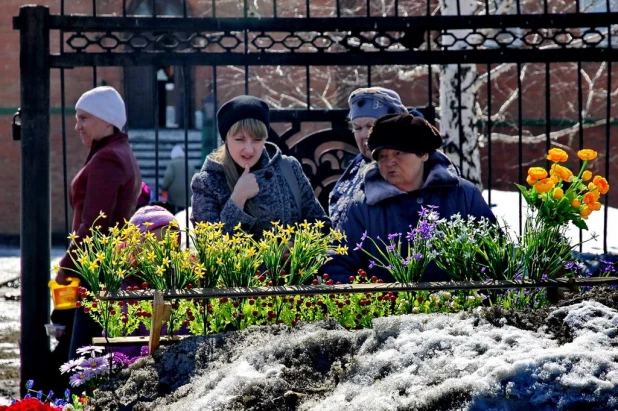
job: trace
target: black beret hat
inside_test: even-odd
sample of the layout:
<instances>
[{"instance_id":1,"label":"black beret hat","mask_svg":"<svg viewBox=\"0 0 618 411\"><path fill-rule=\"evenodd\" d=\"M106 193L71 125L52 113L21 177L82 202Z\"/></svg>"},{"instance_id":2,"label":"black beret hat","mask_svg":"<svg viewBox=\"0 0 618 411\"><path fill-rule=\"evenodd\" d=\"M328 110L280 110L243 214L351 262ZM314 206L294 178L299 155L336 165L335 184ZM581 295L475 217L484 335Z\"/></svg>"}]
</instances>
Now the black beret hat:
<instances>
[{"instance_id":1,"label":"black beret hat","mask_svg":"<svg viewBox=\"0 0 618 411\"><path fill-rule=\"evenodd\" d=\"M269 124L269 107L266 102L256 97L245 95L241 95L230 100L221 106L217 114L218 127L221 138L225 141L229 129L238 121L251 118L258 120L264 123L268 130Z\"/></svg>"},{"instance_id":2,"label":"black beret hat","mask_svg":"<svg viewBox=\"0 0 618 411\"><path fill-rule=\"evenodd\" d=\"M442 138L438 130L434 127L426 120L406 113L407 114L388 114L378 119L373 126L369 133L368 140L368 146L372 153L372 157L376 160L378 151L385 148L397 150L405 152L419 154L432 153L442 146Z\"/></svg>"}]
</instances>

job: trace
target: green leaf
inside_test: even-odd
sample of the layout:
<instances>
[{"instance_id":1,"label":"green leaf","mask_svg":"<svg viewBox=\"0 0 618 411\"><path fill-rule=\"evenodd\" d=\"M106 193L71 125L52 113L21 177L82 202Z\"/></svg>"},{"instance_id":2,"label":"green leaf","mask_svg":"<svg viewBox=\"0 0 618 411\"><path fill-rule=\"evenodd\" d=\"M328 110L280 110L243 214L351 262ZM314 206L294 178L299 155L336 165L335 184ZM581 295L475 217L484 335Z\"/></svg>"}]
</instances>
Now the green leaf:
<instances>
[{"instance_id":1,"label":"green leaf","mask_svg":"<svg viewBox=\"0 0 618 411\"><path fill-rule=\"evenodd\" d=\"M577 227L583 230L588 230L588 226L587 225L583 219L573 219L573 224Z\"/></svg>"}]
</instances>

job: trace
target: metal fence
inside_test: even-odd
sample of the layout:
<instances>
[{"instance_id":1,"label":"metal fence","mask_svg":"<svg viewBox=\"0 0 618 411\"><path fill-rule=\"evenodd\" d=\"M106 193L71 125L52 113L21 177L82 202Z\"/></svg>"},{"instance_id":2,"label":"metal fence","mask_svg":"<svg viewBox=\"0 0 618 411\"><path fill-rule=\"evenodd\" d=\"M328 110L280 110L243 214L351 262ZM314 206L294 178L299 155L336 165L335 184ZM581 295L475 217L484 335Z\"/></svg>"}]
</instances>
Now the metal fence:
<instances>
[{"instance_id":1,"label":"metal fence","mask_svg":"<svg viewBox=\"0 0 618 411\"><path fill-rule=\"evenodd\" d=\"M152 174L155 196L160 196L159 179L163 162L159 148L163 131L173 128L187 155L190 151L190 131L200 129L202 145L210 149L217 145L215 113L219 105L235 95L245 93L267 98L274 108L272 138L283 152L299 158L322 204L357 146L346 124L345 98L356 87L379 85L399 89L405 104L419 108L431 120L439 123L445 136L445 151L458 162L465 176L488 189L488 201L492 203L492 189L504 188L504 180L524 182L524 169L554 142L577 149L591 144L603 154L600 170L610 181L616 119L612 78L618 56L615 37L618 8L616 1L536 1L510 0L477 2L453 0L419 2L396 0L382 2L345 0L264 2L124 0L113 2L78 2L73 11L61 0L59 13L53 14L44 6L23 6L13 25L21 32L22 256L22 381L37 377L49 354L37 344L45 338L43 325L49 316L48 273L50 247L50 76L59 76L60 114L63 155L64 195L67 199L67 145L67 115L67 75L78 70L92 87L118 80L127 102L130 136L136 130L150 130L153 158L141 171ZM605 206L604 249L607 253L607 210ZM65 231L69 232L68 207L65 203ZM105 70L114 67L121 71L110 74Z\"/></svg>"}]
</instances>

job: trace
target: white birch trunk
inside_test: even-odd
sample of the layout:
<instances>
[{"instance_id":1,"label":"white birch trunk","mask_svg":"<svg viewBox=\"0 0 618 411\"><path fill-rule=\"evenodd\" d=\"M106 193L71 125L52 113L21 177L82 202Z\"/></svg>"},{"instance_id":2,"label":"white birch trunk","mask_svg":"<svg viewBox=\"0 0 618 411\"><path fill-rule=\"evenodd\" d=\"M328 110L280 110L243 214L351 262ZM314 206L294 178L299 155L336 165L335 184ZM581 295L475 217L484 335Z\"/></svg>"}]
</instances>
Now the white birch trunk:
<instances>
[{"instance_id":1,"label":"white birch trunk","mask_svg":"<svg viewBox=\"0 0 618 411\"><path fill-rule=\"evenodd\" d=\"M476 99L474 84L477 76L476 65L470 64L460 64L460 73L456 64L440 66L440 105L441 133L444 140L445 152L456 166L460 166L463 177L469 180L482 190L481 176L480 155L474 110ZM474 0L440 0L443 15L457 15L457 1L460 3L461 15L472 15L476 11L477 5ZM453 34L457 38L464 38L471 30L449 30L445 32ZM469 46L462 42L458 42L455 46L449 48L449 50L464 49ZM461 86L461 110L458 109L459 105L458 90ZM461 113L461 123L459 117Z\"/></svg>"}]
</instances>

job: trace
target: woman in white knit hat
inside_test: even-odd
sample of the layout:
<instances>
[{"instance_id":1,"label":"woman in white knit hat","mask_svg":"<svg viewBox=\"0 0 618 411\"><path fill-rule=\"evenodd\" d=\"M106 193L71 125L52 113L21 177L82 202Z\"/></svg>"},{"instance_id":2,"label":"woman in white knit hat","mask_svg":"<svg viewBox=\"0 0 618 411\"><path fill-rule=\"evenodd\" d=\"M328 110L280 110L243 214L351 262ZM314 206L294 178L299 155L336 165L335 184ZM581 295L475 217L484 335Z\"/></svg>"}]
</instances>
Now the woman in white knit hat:
<instances>
[{"instance_id":1,"label":"woman in white knit hat","mask_svg":"<svg viewBox=\"0 0 618 411\"><path fill-rule=\"evenodd\" d=\"M96 221L102 233L117 223L121 225L133 215L141 188L141 176L138 164L129 144L127 135L121 131L126 122L125 104L122 98L114 88L105 86L95 88L83 94L76 104L76 123L75 130L79 132L82 143L90 148L85 164L71 182L69 198L73 211L72 229L78 242L90 234L89 229L102 211L105 216ZM101 329L79 308L75 315L75 321L71 343L70 357L75 356L75 349L85 345L90 345L92 337L101 333ZM76 246L73 242L59 264L61 268L57 273L56 281L61 284L67 284L67 276L74 275L74 265L69 255L70 250ZM82 286L89 286L82 281Z\"/></svg>"}]
</instances>

